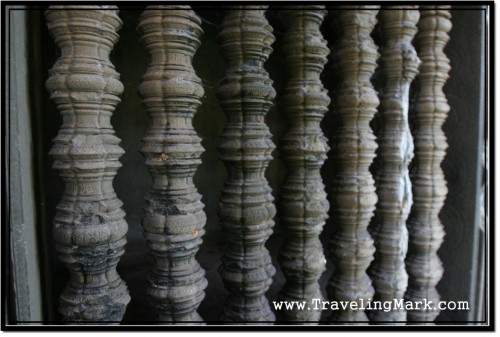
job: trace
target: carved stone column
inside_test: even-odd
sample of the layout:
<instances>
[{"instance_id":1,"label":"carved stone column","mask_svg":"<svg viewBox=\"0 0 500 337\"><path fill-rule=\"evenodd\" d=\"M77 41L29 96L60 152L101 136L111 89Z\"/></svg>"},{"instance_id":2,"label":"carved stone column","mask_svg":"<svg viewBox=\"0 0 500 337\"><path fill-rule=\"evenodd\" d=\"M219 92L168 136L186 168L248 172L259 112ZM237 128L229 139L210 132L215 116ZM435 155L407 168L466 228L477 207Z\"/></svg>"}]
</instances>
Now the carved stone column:
<instances>
[{"instance_id":1,"label":"carved stone column","mask_svg":"<svg viewBox=\"0 0 500 337\"><path fill-rule=\"evenodd\" d=\"M446 182L441 166L447 147L446 138L442 130L442 126L450 109L443 91L443 87L448 79L450 68L449 61L443 50L449 39L448 33L452 28L450 11L445 8L450 6L421 6L420 18L416 40L419 56L422 62L417 80L418 94L412 110L412 119L414 127L413 134L415 141L415 153L414 166L410 175L412 179L414 202L408 221L409 237L409 247L406 262L406 266L409 276L408 289L404 297L410 301L419 301L426 299L437 303L440 297L435 288L443 273L443 268L437 252L443 240L444 234L443 227L439 219L439 213L445 201L447 192ZM432 321L439 315L439 310L427 310L423 309L419 311L408 311L408 321Z\"/></svg>"},{"instance_id":2,"label":"carved stone column","mask_svg":"<svg viewBox=\"0 0 500 337\"><path fill-rule=\"evenodd\" d=\"M109 58L109 54L118 37L117 31L122 24L115 6L79 6L75 10L73 6L51 6L45 13L49 31L61 50L61 56L51 70L46 85L63 118L63 123L50 152L54 159L54 168L59 170L66 186L54 220L54 238L57 243L56 249L72 276L60 299L59 311L66 321L120 322L130 299L125 283L117 274L116 269L120 256L124 253L125 237L127 230L122 203L117 197L113 189L112 182L117 170L121 165L118 159L123 153L110 121L112 113L120 100L119 96L123 91L123 86Z\"/></svg>"},{"instance_id":3,"label":"carved stone column","mask_svg":"<svg viewBox=\"0 0 500 337\"><path fill-rule=\"evenodd\" d=\"M327 111L330 99L319 78L327 59L329 51L320 31L320 27L326 12L323 6L304 6L299 11L295 5L293 9L281 12L282 19L288 28L284 38L284 46L289 73L288 82L285 87L282 99L282 112L287 115L290 126L283 138L281 153L288 169L281 195L280 212L285 235L285 243L278 259L286 278L286 282L280 294L280 301L307 301L312 309L312 299L322 299L318 281L325 268L326 262L319 237L326 219L329 205L320 173L329 147L320 127L320 122ZM322 311L314 310L282 310L286 319L294 321L318 321Z\"/></svg>"},{"instance_id":4,"label":"carved stone column","mask_svg":"<svg viewBox=\"0 0 500 337\"><path fill-rule=\"evenodd\" d=\"M153 179L153 184L146 198L146 205L144 209L143 226L147 243L154 258L154 265L147 279L147 290L151 304L157 311L159 321L176 322L199 322L203 319L197 314L197 309L205 295L204 290L207 285L204 271L195 258L202 240L206 216L203 210L204 206L192 179L201 161L200 157L203 151L200 138L193 128L192 121L204 92L201 81L196 75L192 65L192 58L200 44L200 38L202 34L200 18L187 6L149 6L141 15L138 28L142 34L141 40L150 54L151 61L138 91L143 99L143 105L151 118L151 123L144 138L141 150L145 157L145 162Z\"/></svg>"},{"instance_id":5,"label":"carved stone column","mask_svg":"<svg viewBox=\"0 0 500 337\"><path fill-rule=\"evenodd\" d=\"M271 45L274 41L271 28L264 15L267 6L237 6L226 14L218 37L222 53L226 61L226 70L217 90L217 94L222 106L228 117L228 122L224 129L220 146L221 156L228 170L228 177L222 191L219 213L227 245L220 270L226 287L230 294L223 310L222 320L237 321L271 321L275 319L265 295L271 283L275 271L265 244L272 232L273 220L276 212L270 187L265 177L265 171L272 158L271 153L275 147L271 139L271 134L265 123L265 116L272 105L275 93L268 75L264 68L264 64L272 50Z\"/></svg>"},{"instance_id":6,"label":"carved stone column","mask_svg":"<svg viewBox=\"0 0 500 337\"><path fill-rule=\"evenodd\" d=\"M372 239L367 228L374 211L377 200L374 183L369 168L375 156L375 151L377 147L370 123L376 112L379 100L370 80L377 66L376 61L378 56L377 49L370 35L375 25L379 6L359 6L357 10L350 6L345 10L342 6L333 16L337 20L338 42L333 48L334 70L338 79L334 100L333 108L337 117L339 126L332 140L334 159L338 168L333 181L331 216L335 232L331 240L331 258L336 268L326 288L330 301L356 301L361 308L363 298L365 305L374 292L371 281L366 272L373 258L374 248ZM341 309L333 312L332 319L336 321L368 321L367 317L363 310Z\"/></svg>"},{"instance_id":7,"label":"carved stone column","mask_svg":"<svg viewBox=\"0 0 500 337\"><path fill-rule=\"evenodd\" d=\"M413 38L417 30L416 24L419 18L418 6L388 6L382 8L379 15L384 44L381 48L380 62L382 69L381 78L382 84L379 96L380 102L377 137L378 143L377 170L375 174L378 201L370 229L375 242L376 250L373 263L368 271L375 289L374 301L385 301L402 300L406 290L408 278L405 268L405 259L408 243L408 233L406 227L406 222L412 203L411 185L408 168L413 156L413 141L408 122L409 96L410 85L418 72L419 60L412 44ZM368 313L372 321L406 321L406 312L404 308L389 311L373 310Z\"/></svg>"}]
</instances>

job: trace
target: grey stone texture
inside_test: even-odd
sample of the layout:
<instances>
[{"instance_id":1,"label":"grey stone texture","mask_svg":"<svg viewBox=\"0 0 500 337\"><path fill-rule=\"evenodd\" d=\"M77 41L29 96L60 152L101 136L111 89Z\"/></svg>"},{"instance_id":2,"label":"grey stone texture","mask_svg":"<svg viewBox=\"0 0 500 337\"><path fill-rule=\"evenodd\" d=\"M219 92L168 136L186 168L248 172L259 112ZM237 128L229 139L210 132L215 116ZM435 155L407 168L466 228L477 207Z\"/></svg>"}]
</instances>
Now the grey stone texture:
<instances>
[{"instance_id":1,"label":"grey stone texture","mask_svg":"<svg viewBox=\"0 0 500 337\"><path fill-rule=\"evenodd\" d=\"M61 50L61 54L51 70L46 85L63 118L63 122L50 153L54 160L53 168L57 169L65 183L65 190L53 221L53 234L59 256L72 276L60 298L59 311L64 320L71 322L103 322L116 323L121 321L130 298L125 282L118 275L116 268L126 242L127 225L121 201L116 196L112 183L118 169L121 165L118 159L123 153L110 121L123 87L118 74L109 59L109 54L118 37L117 31L122 25L116 7L81 6L76 7L52 6L45 13L48 28L54 40Z\"/></svg>"},{"instance_id":2,"label":"grey stone texture","mask_svg":"<svg viewBox=\"0 0 500 337\"><path fill-rule=\"evenodd\" d=\"M377 21L378 6L349 6L345 8L341 6L338 11L333 11L336 24L332 29L339 31L339 38L332 48L334 73L339 77L333 95L332 113L336 116L338 125L332 138L332 153L337 166L333 181L333 189L331 197L331 224L334 228L330 246L332 259L335 269L327 286L329 301L356 301L361 308L361 298L366 302L373 297L374 290L370 279L366 271L372 261L375 249L372 238L367 229L377 201L374 180L369 168L374 158L377 145L370 123L377 111L379 100L370 80L376 68L378 55L376 46L370 36ZM354 310L350 308L332 311L331 320L345 322L354 321L361 322L369 320L363 310Z\"/></svg>"},{"instance_id":3,"label":"grey stone texture","mask_svg":"<svg viewBox=\"0 0 500 337\"><path fill-rule=\"evenodd\" d=\"M227 12L217 38L226 64L224 75L217 89L217 95L228 119L221 137L220 149L220 157L224 162L228 171L228 176L221 193L219 212L221 224L227 245L220 270L225 286L229 293L221 318L225 321L275 321L275 316L270 307L265 294L271 284L275 269L265 244L272 232L276 210L270 187L265 176L266 169L272 158L272 151L276 148L271 139L272 135L265 121L265 116L272 105L276 94L264 64L272 50L271 45L275 40L270 26L264 16L267 6L239 6Z\"/></svg>"},{"instance_id":4,"label":"grey stone texture","mask_svg":"<svg viewBox=\"0 0 500 337\"><path fill-rule=\"evenodd\" d=\"M412 44L413 39L417 31L416 25L419 19L418 6L383 6L379 13L379 22L384 43L380 47L380 79L379 96L380 102L376 133L378 146L376 161L378 165L374 175L378 200L374 216L370 225L370 231L375 243L374 261L370 267L369 272L375 290L374 301L384 301L403 300L408 278L405 268L405 260L408 244L408 232L405 224L413 202L409 172L409 165L413 157L413 140L408 119L410 94L410 86L417 73L420 61ZM380 310L370 310L369 317L371 321L407 321L405 308L388 311Z\"/></svg>"},{"instance_id":5,"label":"grey stone texture","mask_svg":"<svg viewBox=\"0 0 500 337\"><path fill-rule=\"evenodd\" d=\"M282 139L279 149L287 170L284 182L281 189L279 206L281 222L284 229L284 244L278 259L281 268L286 278L286 282L278 299L285 301L306 301L312 309L312 299L323 299L318 281L325 269L326 262L319 236L327 219L329 206L320 171L329 149L326 138L320 127L320 123L328 109L330 98L320 79L320 75L326 62L329 51L327 44L320 31L320 27L326 14L323 6L293 6L293 9L285 10L279 13L287 29L284 37L283 46L288 71L287 81L280 99L282 103L280 110L287 119L288 127ZM300 310L294 307L294 310L284 310L282 319L289 321L318 321L321 316L321 310Z\"/></svg>"},{"instance_id":6,"label":"grey stone texture","mask_svg":"<svg viewBox=\"0 0 500 337\"><path fill-rule=\"evenodd\" d=\"M337 24L321 28L325 34L339 34L330 40L332 71L318 81L327 52L318 30L324 11L312 5L307 10L282 13L284 28L277 21L277 9L265 13L275 29L274 34L264 15L265 7L234 8L221 25L223 13L196 9L203 22L186 7L149 8L138 21L140 10L119 13L129 24L111 58L125 78L124 102L109 121L121 93L118 75L108 58L120 25L115 8L77 10L66 7L51 8L47 13L49 28L62 52L46 84L61 113L62 126L51 154L67 188L54 220L55 246L71 275L59 309L65 320L76 321L120 321L130 296L115 270L119 256L125 254L118 269L134 291L125 321L199 322L203 319L215 321L223 310L223 320L273 321L275 313L296 321L308 316L317 321L316 313L297 313L272 310L267 300L316 296L316 286L324 296L326 280L329 300L366 299L402 291L404 278L401 265L405 251L403 220L414 197L408 222L409 250L405 261L409 279L406 300L439 299L436 286L447 300L468 299L467 273L475 255L470 252L472 225L466 203L475 204L470 180L479 178L466 168L476 160L459 163L444 158L447 146L442 127L455 140L449 144L455 159L475 158L477 142L459 142L477 134L460 117L476 118L467 95L472 86L463 67L451 68L444 52L451 26L449 10L422 7L415 44L422 63L416 83L417 99L409 113L415 145L414 171L410 172L412 192L406 171L411 154L404 97L415 68L415 55L409 42L415 31L415 17L400 17L406 10L378 11L378 6L329 10L329 19ZM378 14L377 30L383 34L407 33L380 41L380 80L389 75L394 81L379 88L381 104L371 83L377 63L377 48L371 38ZM52 221L56 203L63 193L60 183L46 167L45 184L46 218ZM43 256L50 279L46 286L59 296L68 277L61 264L50 256ZM461 30L453 33L456 56L451 62L474 64L458 42L464 27L471 27L469 11L456 11ZM39 128L48 130L43 142L49 143L58 124L55 109L43 101ZM122 153L112 127L124 141L123 167L113 184L127 211L129 243L124 254L126 225L120 203L111 186ZM319 172L327 147L317 126L319 120L333 147L319 177L309 172L303 180L299 175L308 162ZM384 208L387 169L397 165L390 179L401 188L393 206ZM327 318L331 312L322 312L322 321L366 321L366 314L347 310ZM398 149L394 150L386 133L392 125L372 119L377 111L397 123ZM302 206L292 193L293 186L309 187L308 201L318 200L313 206ZM443 125L450 110L442 89L451 70L456 77L445 90L454 107L453 124ZM308 89L307 103L316 107L317 116L293 100L301 100L299 87ZM440 312L409 313L409 320L433 321ZM450 236L439 253L448 266L439 285L444 270L437 253L444 235L439 213ZM27 220L10 229L21 239L14 241L16 248L22 247ZM325 273L321 251L332 231L331 252ZM319 240L328 205L320 178L324 179L330 198L330 217ZM331 109L324 120L322 111L327 103L321 82L330 88ZM470 313L444 311L440 319L467 319ZM375 156L389 158L392 153L402 155L382 166L372 165ZM41 55L45 61L57 54L50 43L42 44L49 49ZM300 140L310 136L315 148L301 149ZM447 187L441 165L454 192L445 204ZM220 201L220 222L215 212L222 185L226 178ZM19 257L15 272L21 275L26 269ZM274 37L281 46L269 58ZM218 272L225 240L227 244L220 276ZM219 101L214 97L216 83L224 73L218 92ZM314 126L301 135L302 123ZM275 272L276 258L280 249L280 268ZM138 86L142 96L144 109L139 108ZM317 53L308 54L310 45L318 46ZM279 109L272 107L276 89ZM393 218L391 212L400 206L401 214ZM218 46L213 38L221 27ZM370 320L385 319L372 312ZM392 313L386 315L394 321L400 313ZM103 275L111 275L113 282L107 283ZM147 71L148 51L153 57ZM202 24L205 33L199 50ZM324 121L333 115L334 125ZM275 216L273 193L279 214ZM222 132L220 152L216 145ZM280 145L275 153L272 139ZM288 70L301 67L305 73ZM390 90L396 97L392 106ZM169 13L165 17L153 13Z\"/></svg>"},{"instance_id":7,"label":"grey stone texture","mask_svg":"<svg viewBox=\"0 0 500 337\"><path fill-rule=\"evenodd\" d=\"M441 245L445 234L439 215L444 205L448 191L444 174L441 167L448 145L442 127L450 110L443 88L448 78L451 68L449 60L444 52L444 48L449 40L449 33L452 27L450 11L442 6L421 6L421 13L416 40L419 56L422 62L417 79L417 96L411 112L414 125L415 151L414 167L410 175L413 187L414 204L408 220L409 240L406 267L409 277L405 298L411 301L419 301L425 298L436 303L441 299L436 287L443 275L443 266L437 252ZM422 310L408 312L408 321L434 321L439 314L439 310L429 310L422 307Z\"/></svg>"},{"instance_id":8,"label":"grey stone texture","mask_svg":"<svg viewBox=\"0 0 500 337\"><path fill-rule=\"evenodd\" d=\"M147 278L147 291L150 302L157 312L157 320L164 322L192 323L203 321L196 311L205 296L204 290L207 286L205 272L195 258L205 232L206 215L203 210L204 205L193 181L194 174L201 163L201 155L204 150L201 144L201 139L194 130L192 120L200 104L200 100L204 93L201 81L193 69L192 60L199 45L202 32L200 18L187 6L149 6L141 15L138 28L141 33L141 40L150 55L151 62L139 87L139 93L143 99L142 104L150 117L150 123L141 148L146 164L152 177L152 186L147 194L142 223L146 240L150 251L154 257L153 267Z\"/></svg>"}]
</instances>

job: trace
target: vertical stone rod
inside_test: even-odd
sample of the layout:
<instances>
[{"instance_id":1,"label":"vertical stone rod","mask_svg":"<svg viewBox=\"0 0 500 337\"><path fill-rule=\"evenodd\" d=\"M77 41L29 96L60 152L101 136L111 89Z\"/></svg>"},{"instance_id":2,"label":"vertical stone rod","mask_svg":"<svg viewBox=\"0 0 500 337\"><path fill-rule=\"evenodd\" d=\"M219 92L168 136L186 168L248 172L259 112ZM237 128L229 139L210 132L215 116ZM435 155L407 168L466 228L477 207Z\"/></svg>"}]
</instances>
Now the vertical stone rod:
<instances>
[{"instance_id":1,"label":"vertical stone rod","mask_svg":"<svg viewBox=\"0 0 500 337\"><path fill-rule=\"evenodd\" d=\"M270 187L265 177L265 171L272 158L271 153L275 147L271 139L271 134L265 122L265 116L273 103L275 92L268 74L263 67L272 50L271 45L274 41L271 27L264 16L267 6L236 6L226 14L217 38L226 64L226 70L217 90L217 95L228 117L219 148L228 172L228 178L225 183L221 195L219 214L227 245L220 270L226 288L230 293L223 309L222 320L251 322L260 321L274 321L275 317L265 296L275 271L265 244L272 232L276 210L274 205Z\"/></svg>"},{"instance_id":2,"label":"vertical stone rod","mask_svg":"<svg viewBox=\"0 0 500 337\"><path fill-rule=\"evenodd\" d=\"M284 10L280 13L282 20L288 28L284 38L284 50L289 72L288 81L285 87L282 99L282 109L288 120L289 127L284 136L280 150L287 168L287 172L281 194L280 213L285 235L284 245L278 259L286 278L286 282L279 296L281 301L306 301L310 308L314 308L313 299L323 299L318 282L321 275L324 271L326 262L319 237L328 215L329 205L322 180L320 170L325 160L329 147L320 127L320 123L328 109L330 99L320 80L320 75L326 62L329 50L319 28L326 13L323 6L305 6L301 9ZM295 310L282 310L284 318L291 321L319 321L321 314L319 310Z\"/></svg>"},{"instance_id":3,"label":"vertical stone rod","mask_svg":"<svg viewBox=\"0 0 500 337\"><path fill-rule=\"evenodd\" d=\"M55 216L53 233L57 251L70 273L70 279L60 298L59 311L65 321L116 323L121 321L130 298L125 282L119 276L116 269L120 256L124 253L125 238L127 227L122 206L113 189L112 182L117 170L121 165L118 159L124 152L118 145L120 141L116 136L110 121L112 113L119 102L123 87L118 74L109 59L109 54L118 37L117 31L122 24L115 6L77 6L51 6L45 13L49 31L61 51L61 55L51 70L46 85L63 118L63 122L50 153L54 159L53 167L58 170L65 183L65 190Z\"/></svg>"},{"instance_id":4,"label":"vertical stone rod","mask_svg":"<svg viewBox=\"0 0 500 337\"><path fill-rule=\"evenodd\" d=\"M412 43L417 30L416 24L419 18L418 6L387 6L383 6L379 14L379 18L384 44L381 48L380 64L382 69L382 85L379 94L380 104L378 120L377 138L379 147L377 156L378 168L374 175L378 200L370 229L376 248L374 259L369 271L375 290L374 300L385 302L403 299L408 280L404 262L408 247L408 232L406 228L406 222L412 203L411 185L408 168L413 156L413 141L408 121L410 85L417 74L420 62ZM389 311L379 310L370 310L369 315L371 321L406 321L406 310L402 308Z\"/></svg>"},{"instance_id":5,"label":"vertical stone rod","mask_svg":"<svg viewBox=\"0 0 500 337\"><path fill-rule=\"evenodd\" d=\"M374 290L366 271L373 259L374 245L367 228L374 211L377 200L374 181L369 169L374 158L377 145L370 124L377 110L379 100L370 80L377 66L376 62L378 57L377 49L370 35L375 25L379 6L361 6L357 9L341 9L333 16L337 18L337 29L340 37L333 51L334 70L339 79L334 96L333 108L337 116L339 127L332 140L334 159L338 168L333 180L333 188L331 202L331 213L334 231L331 241L331 256L335 269L327 286L327 290L330 301L352 301L357 303L360 308L373 296ZM354 321L358 322L369 321L363 310L354 310L349 307L332 312L331 320L345 322Z\"/></svg>"},{"instance_id":6,"label":"vertical stone rod","mask_svg":"<svg viewBox=\"0 0 500 337\"><path fill-rule=\"evenodd\" d=\"M201 81L197 76L192 65L192 59L199 45L202 32L200 18L187 6L176 6L150 6L141 14L138 28L141 33L141 41L149 52L151 61L139 87L139 93L143 99L142 104L150 116L151 120L141 148L146 164L153 179L153 183L147 195L142 224L149 249L154 258L153 266L147 278L147 291L150 302L157 312L157 318L160 322L187 323L201 323L202 319L196 311L205 296L204 290L207 286L205 272L195 258L202 241L206 216L203 210L204 205L193 181L194 174L201 163L201 155L204 150L201 144L201 139L194 130L192 121L204 92Z\"/></svg>"},{"instance_id":7,"label":"vertical stone rod","mask_svg":"<svg viewBox=\"0 0 500 337\"><path fill-rule=\"evenodd\" d=\"M410 174L413 188L414 202L408 221L409 239L409 246L406 262L406 266L409 278L405 299L413 302L425 299L438 303L440 299L436 286L443 274L443 267L437 253L445 235L443 227L439 219L439 213L445 202L447 191L446 182L441 166L448 146L442 127L450 109L443 91L451 66L443 50L449 39L448 34L452 27L450 11L443 6L421 6L420 18L416 40L419 56L422 62L417 80L417 97L411 111L414 128L413 135L415 142L415 154L414 165ZM408 321L432 321L439 315L439 310L427 310L423 308L420 310L409 311L407 315Z\"/></svg>"}]
</instances>

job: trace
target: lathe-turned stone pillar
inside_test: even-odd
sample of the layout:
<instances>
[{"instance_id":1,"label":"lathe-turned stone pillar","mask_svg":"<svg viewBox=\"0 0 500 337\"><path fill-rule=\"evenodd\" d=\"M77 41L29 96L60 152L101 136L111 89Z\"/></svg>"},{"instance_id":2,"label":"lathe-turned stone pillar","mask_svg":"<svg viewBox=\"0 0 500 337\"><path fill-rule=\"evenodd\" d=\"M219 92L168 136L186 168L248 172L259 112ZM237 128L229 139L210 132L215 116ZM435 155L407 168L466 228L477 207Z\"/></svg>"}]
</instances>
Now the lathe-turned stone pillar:
<instances>
[{"instance_id":1,"label":"lathe-turned stone pillar","mask_svg":"<svg viewBox=\"0 0 500 337\"><path fill-rule=\"evenodd\" d=\"M408 246L408 232L406 228L406 222L412 203L411 185L408 168L413 156L413 140L408 121L410 86L418 71L419 60L412 42L417 30L416 25L419 19L418 6L383 6L378 14L383 42L380 50L381 56L379 62L381 66L379 99L380 103L376 135L378 144L377 168L374 175L378 200L370 228L376 249L373 262L369 270L375 291L374 300L385 302L403 299L406 290L408 277L405 268L405 258ZM406 321L406 312L404 308L387 311L383 309L369 311L370 321Z\"/></svg>"},{"instance_id":2,"label":"lathe-turned stone pillar","mask_svg":"<svg viewBox=\"0 0 500 337\"><path fill-rule=\"evenodd\" d=\"M329 51L320 31L320 27L326 13L323 6L306 5L281 12L282 21L286 24L287 28L284 39L285 59L289 70L287 83L284 89L280 111L287 119L289 126L282 140L280 152L286 165L287 173L281 190L280 217L285 236L284 245L278 259L287 280L280 294L280 301L306 301L309 307L313 309L312 299L323 299L318 281L325 268L326 262L319 237L328 215L329 205L320 172L329 148L319 124L328 110L330 99L320 80L320 75L326 62ZM293 310L282 309L283 318L293 321L318 321L321 315L320 310L298 310L295 306Z\"/></svg>"},{"instance_id":3,"label":"lathe-turned stone pillar","mask_svg":"<svg viewBox=\"0 0 500 337\"><path fill-rule=\"evenodd\" d=\"M125 282L117 274L116 269L120 256L124 253L125 237L127 230L122 203L115 194L112 183L118 169L121 165L118 159L123 153L110 121L112 113L119 102L123 87L118 74L109 59L109 54L118 37L117 31L122 25L116 6L51 6L45 13L48 29L61 51L61 55L51 70L46 85L63 118L63 122L50 153L54 160L54 168L58 170L65 183L65 190L61 201L57 207L53 231L57 251L70 273L70 279L60 298L59 310L64 320L75 322L90 322L117 323L121 321L130 298Z\"/></svg>"},{"instance_id":4,"label":"lathe-turned stone pillar","mask_svg":"<svg viewBox=\"0 0 500 337\"><path fill-rule=\"evenodd\" d=\"M274 41L271 27L264 16L267 6L236 6L227 13L221 27L218 39L222 54L226 62L226 70L217 90L217 95L223 108L229 119L224 129L220 146L221 158L224 162L228 171L228 176L222 191L219 212L222 227L227 244L220 270L229 296L225 304L221 319L231 321L274 321L274 317L265 294L272 282L272 277L275 272L269 253L265 246L266 241L272 233L273 221L276 212L270 187L265 177L265 171L272 158L271 153L275 147L271 139L271 134L265 122L265 116L272 105L275 94L270 78L264 68L264 64L272 50L271 45Z\"/></svg>"},{"instance_id":5,"label":"lathe-turned stone pillar","mask_svg":"<svg viewBox=\"0 0 500 337\"><path fill-rule=\"evenodd\" d=\"M408 220L409 246L406 262L406 266L409 278L405 299L411 301L421 301L425 299L438 303L440 299L436 287L443 274L443 267L437 253L445 234L439 216L440 211L444 204L447 192L446 181L441 167L448 145L442 127L450 110L443 88L449 76L450 66L449 61L443 50L449 39L448 34L452 27L449 6L421 6L420 17L416 39L418 54L421 60L420 72L417 78L417 97L411 112L411 119L414 125L413 134L415 141L415 156L410 174L413 188L414 203ZM408 311L408 321L433 321L441 311L423 309Z\"/></svg>"},{"instance_id":6,"label":"lathe-turned stone pillar","mask_svg":"<svg viewBox=\"0 0 500 337\"><path fill-rule=\"evenodd\" d=\"M331 142L333 158L337 167L333 181L333 188L331 200L331 216L334 233L331 239L331 257L335 270L327 286L329 301L350 301L357 302L359 308L372 297L374 292L371 281L366 271L373 259L374 248L373 241L368 231L368 226L373 214L377 200L373 178L369 168L374 158L377 145L370 124L377 110L379 100L370 80L376 68L378 55L376 47L370 35L375 25L379 6L360 6L354 10L352 5L345 8L341 6L337 12L329 11L336 24L332 29L338 32L337 42L332 48L333 60L333 71L338 79L333 94L334 102L332 106L337 119L338 126ZM333 311L331 319L335 321L348 322L354 321L361 322L369 320L363 310L354 310L349 308Z\"/></svg>"},{"instance_id":7,"label":"lathe-turned stone pillar","mask_svg":"<svg viewBox=\"0 0 500 337\"><path fill-rule=\"evenodd\" d=\"M202 241L206 216L203 210L204 206L192 179L201 161L200 157L203 151L200 138L193 128L192 120L200 104L200 100L204 93L201 81L196 75L192 65L192 59L199 45L202 33L200 18L187 6L173 6L150 6L142 13L138 27L142 35L141 40L150 54L151 62L139 87L139 92L143 99L142 105L152 118L141 148L146 164L153 179L153 183L146 197L146 203L142 222L147 243L154 258L154 265L147 278L147 292L151 303L157 312L157 319L162 322L201 322L202 318L197 314L197 309L204 297L207 281L204 277L205 273L195 258Z\"/></svg>"}]
</instances>

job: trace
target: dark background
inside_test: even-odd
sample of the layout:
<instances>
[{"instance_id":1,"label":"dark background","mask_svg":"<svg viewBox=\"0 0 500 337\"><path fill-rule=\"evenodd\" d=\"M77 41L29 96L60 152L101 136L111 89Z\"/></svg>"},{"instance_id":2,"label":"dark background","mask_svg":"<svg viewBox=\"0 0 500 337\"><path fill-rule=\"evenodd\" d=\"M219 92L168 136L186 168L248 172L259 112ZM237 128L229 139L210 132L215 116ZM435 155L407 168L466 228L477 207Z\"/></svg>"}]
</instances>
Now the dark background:
<instances>
[{"instance_id":1,"label":"dark background","mask_svg":"<svg viewBox=\"0 0 500 337\"><path fill-rule=\"evenodd\" d=\"M484 131L483 98L480 94L484 73L483 10L458 8L452 10L453 29L450 34L451 39L445 50L452 64L451 78L444 89L452 109L443 128L448 138L449 149L442 166L448 183L449 192L441 217L446 233L445 242L438 252L446 271L438 287L442 300L455 301L470 300L473 307L475 289L482 289L481 285L475 285L481 261L477 253L478 214L479 210L477 199L481 186L481 166ZM120 160L123 164L114 181L115 192L123 202L129 229L125 253L118 266L118 272L127 284L132 298L124 318L125 322L153 320L154 312L148 305L145 289L145 275L151 263L141 226L143 199L151 181L139 149L149 121L148 117L141 105L137 89L149 63L149 57L144 47L139 43L138 18L144 8L120 5L120 16L123 22L119 39L111 55L111 60L120 74L125 90L113 116L112 123L125 153ZM204 86L205 95L194 119L194 127L201 137L205 152L202 156L202 163L195 176L195 183L203 199L207 216L206 233L198 257L208 280L205 299L197 312L207 321L217 321L227 294L218 271L224 246L224 240L216 210L226 171L218 155L217 147L226 118L214 94L218 82L223 75L224 64L215 40L223 15L223 10L212 8L194 8L203 21L202 26L204 33L201 46L194 57L194 67ZM60 54L48 33L41 8L30 10L30 70L35 154L37 206L39 238L43 251L40 255L44 294L44 312L46 320L60 320L57 310L58 298L68 279L68 273L58 260L51 234L51 223L64 186L56 171L51 168L52 160L47 154L62 122L61 118L44 85L48 72ZM276 40L266 68L279 95L287 76L287 71L281 50L284 29L277 16L277 8L271 7L266 15L273 27ZM282 238L278 212L274 232L267 244L277 270L273 283L267 295L270 301L275 300L285 280L275 259L282 244ZM276 199L286 170L281 161L278 149L266 173ZM278 145L286 127L278 102L267 115L267 123L273 135L273 141ZM333 270L327 247L333 224L328 221L321 236L328 262L327 270L320 279L323 289ZM441 321L469 321L472 316L470 311L443 311L437 319ZM328 193L331 185L333 161L329 158L323 167L322 174ZM323 124L324 133L330 138L332 127L331 117L327 115ZM322 26L323 34L330 40L331 34L328 16ZM326 88L332 87L327 65L322 77Z\"/></svg>"}]
</instances>

